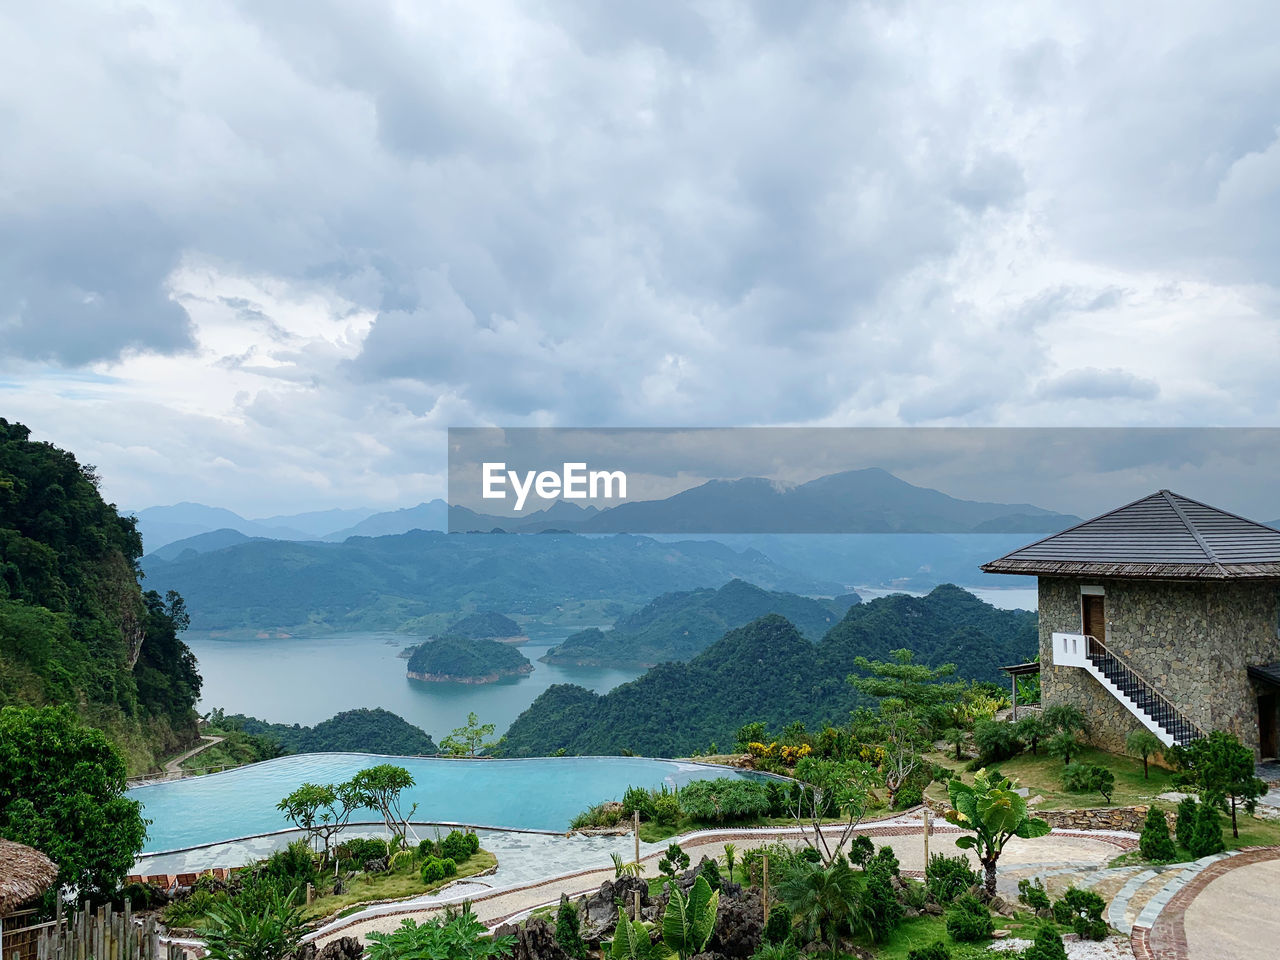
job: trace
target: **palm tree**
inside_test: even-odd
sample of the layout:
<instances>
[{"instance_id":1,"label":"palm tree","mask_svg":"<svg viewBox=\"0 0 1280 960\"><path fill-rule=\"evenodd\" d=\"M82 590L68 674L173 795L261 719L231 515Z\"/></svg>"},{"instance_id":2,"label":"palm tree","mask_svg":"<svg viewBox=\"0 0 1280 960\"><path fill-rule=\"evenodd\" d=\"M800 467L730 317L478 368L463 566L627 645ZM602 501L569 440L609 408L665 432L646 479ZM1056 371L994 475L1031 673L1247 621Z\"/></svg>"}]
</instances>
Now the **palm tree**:
<instances>
[{"instance_id":1,"label":"palm tree","mask_svg":"<svg viewBox=\"0 0 1280 960\"><path fill-rule=\"evenodd\" d=\"M839 939L841 930L864 926L862 889L855 872L844 857L839 857L828 867L804 861L797 862L778 886L778 895L787 906L804 935L826 942L834 958L839 950Z\"/></svg>"}]
</instances>

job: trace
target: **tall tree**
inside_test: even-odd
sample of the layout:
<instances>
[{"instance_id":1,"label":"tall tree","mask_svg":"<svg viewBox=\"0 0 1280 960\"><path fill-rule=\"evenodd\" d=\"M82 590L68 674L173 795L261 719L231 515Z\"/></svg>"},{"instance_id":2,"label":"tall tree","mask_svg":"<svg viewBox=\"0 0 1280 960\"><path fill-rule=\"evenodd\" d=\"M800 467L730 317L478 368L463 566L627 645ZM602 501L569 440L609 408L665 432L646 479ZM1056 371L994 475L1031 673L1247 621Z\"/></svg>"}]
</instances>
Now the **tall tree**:
<instances>
[{"instance_id":1,"label":"tall tree","mask_svg":"<svg viewBox=\"0 0 1280 960\"><path fill-rule=\"evenodd\" d=\"M1225 731L1215 731L1206 737L1192 741L1188 745L1170 747L1165 757L1180 771L1178 782L1183 785L1198 787L1203 802L1214 804L1226 802L1229 806L1234 837L1238 838L1237 806L1242 806L1251 814L1256 808L1257 802L1267 791L1267 784L1256 776L1253 751L1242 744L1236 736Z\"/></svg>"},{"instance_id":2,"label":"tall tree","mask_svg":"<svg viewBox=\"0 0 1280 960\"><path fill-rule=\"evenodd\" d=\"M495 733L496 727L494 723L480 724L476 712L469 712L466 725L454 729L449 736L443 738L440 745L446 752L456 757L475 757L497 745L497 741L487 740Z\"/></svg>"},{"instance_id":3,"label":"tall tree","mask_svg":"<svg viewBox=\"0 0 1280 960\"><path fill-rule=\"evenodd\" d=\"M115 892L123 882L144 842L146 831L139 802L125 798L126 772L124 759L103 734L80 723L69 706L36 708L6 707L0 711L0 835L42 851L59 865L59 884L77 888L83 896L103 897Z\"/></svg>"}]
</instances>

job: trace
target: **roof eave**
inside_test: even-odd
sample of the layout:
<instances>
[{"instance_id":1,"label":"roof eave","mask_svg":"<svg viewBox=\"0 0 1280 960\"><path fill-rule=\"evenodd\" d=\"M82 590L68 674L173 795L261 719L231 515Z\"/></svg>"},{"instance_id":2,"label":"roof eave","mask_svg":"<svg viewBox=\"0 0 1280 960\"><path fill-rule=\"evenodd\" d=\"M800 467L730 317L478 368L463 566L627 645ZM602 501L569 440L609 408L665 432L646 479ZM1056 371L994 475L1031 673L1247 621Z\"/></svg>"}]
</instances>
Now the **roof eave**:
<instances>
[{"instance_id":1,"label":"roof eave","mask_svg":"<svg viewBox=\"0 0 1280 960\"><path fill-rule=\"evenodd\" d=\"M1075 576L1082 575L1122 579L1205 580L1280 580L1280 563L1234 564L1200 564L1074 561L1017 560L1002 558L982 565L981 569L986 573L999 574L1046 576Z\"/></svg>"}]
</instances>

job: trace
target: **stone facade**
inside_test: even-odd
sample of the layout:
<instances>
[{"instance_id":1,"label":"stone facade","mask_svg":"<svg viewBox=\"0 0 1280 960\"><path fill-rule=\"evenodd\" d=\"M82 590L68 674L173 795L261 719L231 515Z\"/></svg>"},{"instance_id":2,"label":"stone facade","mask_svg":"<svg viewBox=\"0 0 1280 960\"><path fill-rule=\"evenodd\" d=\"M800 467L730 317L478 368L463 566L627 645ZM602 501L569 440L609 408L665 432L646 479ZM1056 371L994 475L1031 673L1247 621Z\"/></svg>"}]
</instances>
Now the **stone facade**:
<instances>
[{"instance_id":1,"label":"stone facade","mask_svg":"<svg viewBox=\"0 0 1280 960\"><path fill-rule=\"evenodd\" d=\"M1122 751L1126 735L1141 725L1112 693L1082 668L1053 666L1053 632L1082 633L1081 586L1087 584L1104 588L1107 635L1104 642L1203 730L1229 730L1257 751L1259 736L1256 687L1247 674L1247 666L1280 661L1278 626L1280 585L1272 581L1192 582L1177 581L1080 579L1039 577L1039 621L1043 704L1069 703L1077 707L1090 719L1090 739L1105 750Z\"/></svg>"}]
</instances>

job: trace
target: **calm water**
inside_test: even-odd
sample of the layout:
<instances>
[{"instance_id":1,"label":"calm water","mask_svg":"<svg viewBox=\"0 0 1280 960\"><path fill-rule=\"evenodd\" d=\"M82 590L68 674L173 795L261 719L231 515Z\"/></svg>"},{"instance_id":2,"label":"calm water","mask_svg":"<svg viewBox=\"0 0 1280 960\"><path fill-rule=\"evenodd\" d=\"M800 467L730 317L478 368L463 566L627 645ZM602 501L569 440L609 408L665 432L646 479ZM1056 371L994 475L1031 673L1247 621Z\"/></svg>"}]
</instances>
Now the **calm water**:
<instances>
[{"instance_id":1,"label":"calm water","mask_svg":"<svg viewBox=\"0 0 1280 960\"><path fill-rule=\"evenodd\" d=\"M633 758L552 758L525 760L454 760L411 758L389 758L412 772L417 786L406 792L404 809L419 804L412 820L561 831L579 811L603 800L620 799L627 786L679 786L700 778L761 776L743 771L676 761ZM145 847L151 853L265 833L291 826L275 808L276 803L303 782L331 783L343 781L362 768L384 760L360 754L314 754L287 757L212 775L136 788L127 795L142 802L145 816L152 820ZM354 819L379 819L370 812Z\"/></svg>"},{"instance_id":2,"label":"calm water","mask_svg":"<svg viewBox=\"0 0 1280 960\"><path fill-rule=\"evenodd\" d=\"M403 636L364 634L340 637L227 641L191 638L187 642L197 656L204 682L199 709L204 712L216 707L274 722L313 725L347 709L381 707L399 715L439 739L465 722L469 711L474 711L483 723L495 723L499 734L543 691L554 683L573 683L603 693L640 675L639 669L583 668L550 665L537 661L558 640L542 639L518 648L535 666L532 674L484 685L422 683L406 678L407 661L396 656L406 641Z\"/></svg>"}]
</instances>

